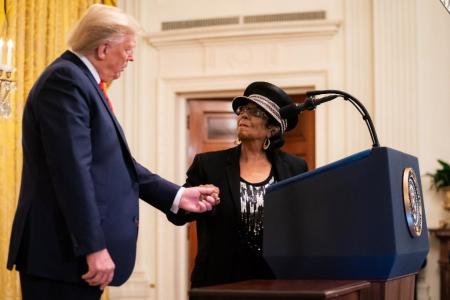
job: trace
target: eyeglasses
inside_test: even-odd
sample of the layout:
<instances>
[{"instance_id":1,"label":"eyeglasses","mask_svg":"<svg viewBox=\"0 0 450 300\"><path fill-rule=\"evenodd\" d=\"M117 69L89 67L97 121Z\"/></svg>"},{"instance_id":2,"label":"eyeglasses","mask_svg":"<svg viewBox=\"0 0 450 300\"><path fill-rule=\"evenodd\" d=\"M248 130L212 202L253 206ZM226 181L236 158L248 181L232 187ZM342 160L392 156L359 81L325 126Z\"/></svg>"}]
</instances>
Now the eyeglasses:
<instances>
[{"instance_id":1,"label":"eyeglasses","mask_svg":"<svg viewBox=\"0 0 450 300\"><path fill-rule=\"evenodd\" d=\"M264 119L268 119L269 118L267 114L262 110L257 107L243 106L239 106L236 110L237 115L240 115L245 112L246 113L252 116Z\"/></svg>"}]
</instances>

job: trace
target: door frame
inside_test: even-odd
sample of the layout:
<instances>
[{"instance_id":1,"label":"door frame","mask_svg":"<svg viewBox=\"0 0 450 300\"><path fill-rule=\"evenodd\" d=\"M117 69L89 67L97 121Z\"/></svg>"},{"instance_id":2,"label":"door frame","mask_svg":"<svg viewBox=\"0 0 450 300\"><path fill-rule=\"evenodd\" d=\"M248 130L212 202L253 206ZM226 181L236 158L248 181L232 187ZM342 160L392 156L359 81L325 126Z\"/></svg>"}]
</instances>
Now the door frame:
<instances>
[{"instance_id":1,"label":"door frame","mask_svg":"<svg viewBox=\"0 0 450 300\"><path fill-rule=\"evenodd\" d=\"M186 127L187 99L226 96L230 97L241 94L249 83L262 80L271 82L282 88L289 94L301 94L308 90L315 89L325 89L327 85L327 71L315 71L313 72L294 72L262 74L215 76L203 76L187 78L166 78L157 80L156 118L155 123L157 135L156 140L156 172L163 177L180 184L184 183L186 170L188 133ZM187 289L189 285L188 264L188 247L186 226L178 227L168 223L164 214L159 213L156 222L157 229L156 238L156 252L165 254L160 256L156 270L156 285L162 289L172 289L175 287L163 278L165 274L173 274L178 299L185 299ZM339 108L330 110L328 106L321 106L321 110L316 110L315 121L316 134L315 153L316 167L329 161L329 140L335 146L336 142L332 137L333 130L329 130L329 117L343 115L343 110Z\"/></svg>"}]
</instances>

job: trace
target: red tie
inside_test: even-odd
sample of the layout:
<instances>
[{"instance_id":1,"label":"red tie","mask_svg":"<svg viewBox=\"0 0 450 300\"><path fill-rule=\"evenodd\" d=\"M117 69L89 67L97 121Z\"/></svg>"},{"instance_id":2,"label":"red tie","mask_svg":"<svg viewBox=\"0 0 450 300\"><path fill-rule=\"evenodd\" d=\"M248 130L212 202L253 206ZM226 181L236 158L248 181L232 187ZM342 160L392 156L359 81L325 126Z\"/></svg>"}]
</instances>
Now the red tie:
<instances>
[{"instance_id":1,"label":"red tie","mask_svg":"<svg viewBox=\"0 0 450 300\"><path fill-rule=\"evenodd\" d=\"M105 85L103 81L100 81L99 84L98 84L103 93L112 112L114 112L113 106L112 103L109 98L106 91Z\"/></svg>"}]
</instances>

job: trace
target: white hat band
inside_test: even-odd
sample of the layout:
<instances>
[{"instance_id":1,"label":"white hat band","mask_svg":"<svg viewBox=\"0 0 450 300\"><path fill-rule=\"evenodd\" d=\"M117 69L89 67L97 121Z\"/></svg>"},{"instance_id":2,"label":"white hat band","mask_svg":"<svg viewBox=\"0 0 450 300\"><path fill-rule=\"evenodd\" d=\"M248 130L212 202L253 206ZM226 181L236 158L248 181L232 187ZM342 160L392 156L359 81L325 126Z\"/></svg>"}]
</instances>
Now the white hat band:
<instances>
[{"instance_id":1,"label":"white hat band","mask_svg":"<svg viewBox=\"0 0 450 300\"><path fill-rule=\"evenodd\" d=\"M281 126L281 132L284 133L287 127L287 119L282 119L280 113L279 114L280 107L274 102L268 98L264 96L257 94L252 94L245 98L247 98L260 106L274 118Z\"/></svg>"}]
</instances>

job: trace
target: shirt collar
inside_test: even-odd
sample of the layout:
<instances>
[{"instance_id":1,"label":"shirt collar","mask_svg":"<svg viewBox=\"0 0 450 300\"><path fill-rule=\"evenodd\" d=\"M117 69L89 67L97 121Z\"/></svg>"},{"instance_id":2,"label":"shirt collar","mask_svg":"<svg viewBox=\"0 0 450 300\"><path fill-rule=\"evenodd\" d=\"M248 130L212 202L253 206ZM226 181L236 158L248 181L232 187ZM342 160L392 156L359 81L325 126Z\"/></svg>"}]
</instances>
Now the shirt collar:
<instances>
[{"instance_id":1,"label":"shirt collar","mask_svg":"<svg viewBox=\"0 0 450 300\"><path fill-rule=\"evenodd\" d=\"M101 80L98 72L95 68L93 64L91 63L87 57L79 53L72 51L86 66L93 76L97 83L98 84L99 84Z\"/></svg>"}]
</instances>

